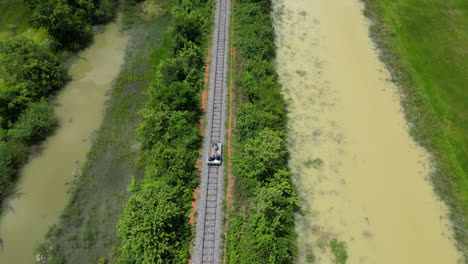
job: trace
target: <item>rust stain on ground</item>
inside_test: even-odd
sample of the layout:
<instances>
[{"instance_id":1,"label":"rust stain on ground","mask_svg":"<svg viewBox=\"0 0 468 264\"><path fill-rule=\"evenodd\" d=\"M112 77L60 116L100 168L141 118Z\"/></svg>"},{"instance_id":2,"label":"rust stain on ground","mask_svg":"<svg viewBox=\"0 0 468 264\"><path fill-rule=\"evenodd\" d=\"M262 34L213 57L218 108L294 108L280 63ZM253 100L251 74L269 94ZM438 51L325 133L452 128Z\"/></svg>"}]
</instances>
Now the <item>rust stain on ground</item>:
<instances>
[{"instance_id":1,"label":"rust stain on ground","mask_svg":"<svg viewBox=\"0 0 468 264\"><path fill-rule=\"evenodd\" d=\"M191 226L193 227L195 224L195 210L197 207L197 202L199 194L199 187L198 187L194 190L193 197L194 195L194 200L192 202L192 208L194 208L190 215L190 221L189 221Z\"/></svg>"},{"instance_id":2,"label":"rust stain on ground","mask_svg":"<svg viewBox=\"0 0 468 264\"><path fill-rule=\"evenodd\" d=\"M201 109L204 114L206 109L207 103L207 90L209 83L210 64L211 60L211 47L212 46L208 47L208 52L207 57L205 61L205 65L204 82L203 89L201 95ZM197 203L199 195L199 186L193 191L193 199L191 205L193 209L189 216L189 222L193 230L195 228L195 224L197 207ZM202 153L202 149L199 149L200 156L197 160L195 166L199 177L201 172L202 159L201 157ZM203 117L200 120L200 127L199 125L201 135L203 135L205 124L205 116L203 113ZM189 251L191 255L193 251L193 244L191 242ZM192 264L191 256L188 262L187 263Z\"/></svg>"},{"instance_id":3,"label":"rust stain on ground","mask_svg":"<svg viewBox=\"0 0 468 264\"><path fill-rule=\"evenodd\" d=\"M204 75L204 87L202 93L202 99L201 97L202 103L201 108L204 112L206 110L207 102L207 89L209 82L210 65L211 59L211 51L210 49L207 56L205 66L206 64L205 70L206 68Z\"/></svg>"},{"instance_id":4,"label":"rust stain on ground","mask_svg":"<svg viewBox=\"0 0 468 264\"><path fill-rule=\"evenodd\" d=\"M207 103L207 90L209 83L209 77L211 57L211 50L209 50L208 53L205 63L204 83L203 89L201 95L201 109L204 113L206 111ZM204 130L205 126L205 118L203 117L200 121L200 133L203 135Z\"/></svg>"}]
</instances>

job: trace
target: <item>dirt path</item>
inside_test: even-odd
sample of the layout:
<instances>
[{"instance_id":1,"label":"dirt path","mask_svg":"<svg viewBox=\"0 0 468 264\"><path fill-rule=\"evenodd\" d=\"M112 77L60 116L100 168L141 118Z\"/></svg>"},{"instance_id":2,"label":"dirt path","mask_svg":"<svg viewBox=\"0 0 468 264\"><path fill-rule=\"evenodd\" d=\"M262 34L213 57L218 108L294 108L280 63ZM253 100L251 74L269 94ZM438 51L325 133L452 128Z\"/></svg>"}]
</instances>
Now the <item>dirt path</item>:
<instances>
[{"instance_id":1,"label":"dirt path","mask_svg":"<svg viewBox=\"0 0 468 264\"><path fill-rule=\"evenodd\" d=\"M300 252L298 262L306 263L307 255L315 254L316 263L334 263L328 242L333 238L347 243L348 263L409 264L422 263L426 264L457 263L459 255L454 246L444 205L438 201L427 178L431 168L427 153L413 142L408 133L408 126L404 118L395 86L388 81L389 75L379 60L368 34L368 23L362 14L362 4L357 0L276 0L275 5L279 71L286 98L291 100L289 108L289 140L291 155L290 164L303 208L309 212L296 218Z\"/></svg>"}]
</instances>

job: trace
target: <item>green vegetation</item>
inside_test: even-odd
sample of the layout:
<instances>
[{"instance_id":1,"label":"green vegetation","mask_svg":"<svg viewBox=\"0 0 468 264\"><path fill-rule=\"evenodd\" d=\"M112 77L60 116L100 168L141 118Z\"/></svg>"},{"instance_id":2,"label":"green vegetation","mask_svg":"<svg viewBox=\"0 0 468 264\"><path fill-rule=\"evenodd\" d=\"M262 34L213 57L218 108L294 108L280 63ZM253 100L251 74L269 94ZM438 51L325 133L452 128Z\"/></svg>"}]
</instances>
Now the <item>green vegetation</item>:
<instances>
[{"instance_id":1,"label":"green vegetation","mask_svg":"<svg viewBox=\"0 0 468 264\"><path fill-rule=\"evenodd\" d=\"M393 80L401 87L403 95L403 104L413 137L433 154L435 169L432 178L435 189L450 208L456 236L463 254L468 258L468 237L466 233L468 226L467 216L468 208L468 122L466 103L468 102L468 94L465 87L468 82L466 43L468 43L468 1L416 0L409 3L402 1L379 0L373 1L366 0L365 14L374 20L371 30L371 34L381 50L381 57L391 71Z\"/></svg>"},{"instance_id":2,"label":"green vegetation","mask_svg":"<svg viewBox=\"0 0 468 264\"><path fill-rule=\"evenodd\" d=\"M40 100L42 98L46 98L64 84L66 74L59 62L49 49L43 45L37 44L33 41L24 37L19 36L10 38L0 42L0 75L4 82L5 86L0 92L0 127L4 129L11 127L18 117L21 112L32 102Z\"/></svg>"},{"instance_id":3,"label":"green vegetation","mask_svg":"<svg viewBox=\"0 0 468 264\"><path fill-rule=\"evenodd\" d=\"M6 196L12 188L17 171L26 159L28 152L28 146L38 143L48 135L56 124L56 121L52 107L44 100L51 94L63 85L65 81L65 71L54 55L46 46L38 44L28 38L17 36L0 41L0 76L3 82L0 92L0 141L3 145L0 149L0 193L0 199Z\"/></svg>"},{"instance_id":4,"label":"green vegetation","mask_svg":"<svg viewBox=\"0 0 468 264\"><path fill-rule=\"evenodd\" d=\"M17 122L13 128L8 131L8 134L12 141L21 142L27 145L32 145L45 139L52 131L57 124L57 120L55 116L53 108L46 101L42 100L42 101L35 103L30 104L29 108L22 114Z\"/></svg>"},{"instance_id":5,"label":"green vegetation","mask_svg":"<svg viewBox=\"0 0 468 264\"><path fill-rule=\"evenodd\" d=\"M67 77L65 69L50 48L50 43L44 41L49 33L55 40L54 45L70 49L82 48L91 38L91 24L107 22L114 17L114 0L84 0L76 1L54 0L43 1L35 0L5 0L0 3L0 141L2 145L0 149L0 182L0 200L6 196L11 190L19 168L26 160L30 146L41 142L53 129L57 123L52 108L46 101L50 96L64 85ZM35 28L43 28L36 30L32 29L25 23L29 21Z\"/></svg>"},{"instance_id":6,"label":"green vegetation","mask_svg":"<svg viewBox=\"0 0 468 264\"><path fill-rule=\"evenodd\" d=\"M346 246L345 242L341 241L342 242L339 241L335 238L334 238L330 240L329 245L331 250L334 257L334 263L337 264L345 264L347 260L348 256L346 250Z\"/></svg>"},{"instance_id":7,"label":"green vegetation","mask_svg":"<svg viewBox=\"0 0 468 264\"><path fill-rule=\"evenodd\" d=\"M309 263L314 263L316 259L316 257L314 253L308 253L306 256L306 261Z\"/></svg>"},{"instance_id":8,"label":"green vegetation","mask_svg":"<svg viewBox=\"0 0 468 264\"><path fill-rule=\"evenodd\" d=\"M29 14L29 10L22 0L5 0L0 3L0 32L12 32L12 31L16 33L25 31L29 27L28 23L27 18Z\"/></svg>"},{"instance_id":9,"label":"green vegetation","mask_svg":"<svg viewBox=\"0 0 468 264\"><path fill-rule=\"evenodd\" d=\"M88 154L88 158L74 181L69 201L63 213L57 226L51 227L45 242L39 247L38 251L41 255L44 263L64 263L115 263L118 250L114 251L119 245L116 226L124 206L131 194L139 188L138 181L143 178L144 172L138 159L139 153L135 136L135 131L142 119L139 113L147 99L145 91L153 78L155 65L159 64L167 55L167 50L162 45L163 34L167 31L172 19L163 13L163 16L153 20L136 21L128 28L129 42L124 64L113 88L103 122L96 136L92 149ZM127 13L136 10L123 11L123 16L132 15Z\"/></svg>"},{"instance_id":10,"label":"green vegetation","mask_svg":"<svg viewBox=\"0 0 468 264\"><path fill-rule=\"evenodd\" d=\"M180 205L178 192L179 190L161 182L160 184L145 184L138 190L137 195L131 197L126 206L126 210L131 209L131 214L127 210L119 220L119 234L125 242L123 250L123 257L120 263L185 263L188 259L188 253L187 246L190 239L190 229L186 220L186 210L180 210Z\"/></svg>"},{"instance_id":11,"label":"green vegetation","mask_svg":"<svg viewBox=\"0 0 468 264\"><path fill-rule=\"evenodd\" d=\"M127 27L140 23L143 21L153 21L158 18L168 13L174 4L174 0L160 0L156 1L152 0L148 0L144 1L140 0L126 0L121 3L121 8L126 15L122 17L123 24Z\"/></svg>"},{"instance_id":12,"label":"green vegetation","mask_svg":"<svg viewBox=\"0 0 468 264\"><path fill-rule=\"evenodd\" d=\"M28 22L28 18L30 14L30 11L23 0L2 0L0 3L0 41L12 35L22 35L34 40L39 43L41 43L47 38L47 34L46 30L36 29L31 28Z\"/></svg>"},{"instance_id":13,"label":"green vegetation","mask_svg":"<svg viewBox=\"0 0 468 264\"><path fill-rule=\"evenodd\" d=\"M90 42L92 38L91 26L95 24L108 22L114 18L114 8L115 2L111 0L24 0L32 12L30 15L30 24L36 28L45 28L53 39L55 45L59 48L74 50L80 49Z\"/></svg>"},{"instance_id":14,"label":"green vegetation","mask_svg":"<svg viewBox=\"0 0 468 264\"><path fill-rule=\"evenodd\" d=\"M118 263L184 263L188 261L189 254L188 249L192 237L189 221L193 191L198 182L195 167L201 142L199 123L201 115L199 98L203 83L204 63L206 45L211 28L213 1L200 0L194 1L182 0L172 10L173 24L167 35L166 51L169 57L162 61L157 68L148 91L149 99L145 107L141 112L144 121L137 130L141 150L146 169L145 177L139 182L130 184L135 193L126 204L117 226L117 230L122 243Z\"/></svg>"},{"instance_id":15,"label":"green vegetation","mask_svg":"<svg viewBox=\"0 0 468 264\"><path fill-rule=\"evenodd\" d=\"M227 249L226 256L227 263L292 263L297 251L294 227L294 213L298 206L297 196L291 182L291 174L287 168L286 126L286 104L282 95L274 65L275 51L270 0L239 0L234 3L232 23L234 39L233 43L238 55L235 60L240 62L235 71L235 91L237 98L235 104L237 123L235 134L234 152L232 157L233 173L237 179L233 197L233 210L229 214L226 242Z\"/></svg>"},{"instance_id":16,"label":"green vegetation","mask_svg":"<svg viewBox=\"0 0 468 264\"><path fill-rule=\"evenodd\" d=\"M95 9L94 12L92 19L94 23L99 24L104 24L113 20L115 16L115 7L117 3L117 1L113 0L95 0L93 1Z\"/></svg>"},{"instance_id":17,"label":"green vegetation","mask_svg":"<svg viewBox=\"0 0 468 264\"><path fill-rule=\"evenodd\" d=\"M27 156L27 150L25 146L21 144L17 144L14 142L0 141L0 197L2 198L9 194L12 191L14 178L16 174L16 171L22 163L26 160Z\"/></svg>"}]
</instances>

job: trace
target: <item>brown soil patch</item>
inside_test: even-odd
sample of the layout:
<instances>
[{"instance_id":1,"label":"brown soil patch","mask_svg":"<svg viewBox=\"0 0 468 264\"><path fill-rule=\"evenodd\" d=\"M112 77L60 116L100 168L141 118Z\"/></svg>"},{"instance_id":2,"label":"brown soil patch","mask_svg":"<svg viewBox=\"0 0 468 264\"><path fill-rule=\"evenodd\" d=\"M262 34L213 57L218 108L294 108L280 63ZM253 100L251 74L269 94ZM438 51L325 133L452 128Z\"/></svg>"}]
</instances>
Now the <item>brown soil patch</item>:
<instances>
[{"instance_id":1,"label":"brown soil patch","mask_svg":"<svg viewBox=\"0 0 468 264\"><path fill-rule=\"evenodd\" d=\"M202 103L201 108L204 112L206 110L207 102L207 89L209 84L209 80L211 56L211 51L210 49L207 56L205 65L206 65L204 77L204 87L202 93L202 99L201 97Z\"/></svg>"},{"instance_id":2,"label":"brown soil patch","mask_svg":"<svg viewBox=\"0 0 468 264\"><path fill-rule=\"evenodd\" d=\"M201 95L201 109L204 113L206 111L207 103L207 93L209 82L209 78L211 57L211 46L207 56L205 64L204 83L203 89ZM200 121L200 133L203 135L204 130L205 126L205 118L203 117Z\"/></svg>"},{"instance_id":3,"label":"brown soil patch","mask_svg":"<svg viewBox=\"0 0 468 264\"><path fill-rule=\"evenodd\" d=\"M198 187L194 190L193 197L194 195L194 200L192 202L192 208L194 208L194 209L190 214L189 218L190 218L189 222L192 227L195 225L195 212L197 207L197 203L199 195L199 187Z\"/></svg>"}]
</instances>

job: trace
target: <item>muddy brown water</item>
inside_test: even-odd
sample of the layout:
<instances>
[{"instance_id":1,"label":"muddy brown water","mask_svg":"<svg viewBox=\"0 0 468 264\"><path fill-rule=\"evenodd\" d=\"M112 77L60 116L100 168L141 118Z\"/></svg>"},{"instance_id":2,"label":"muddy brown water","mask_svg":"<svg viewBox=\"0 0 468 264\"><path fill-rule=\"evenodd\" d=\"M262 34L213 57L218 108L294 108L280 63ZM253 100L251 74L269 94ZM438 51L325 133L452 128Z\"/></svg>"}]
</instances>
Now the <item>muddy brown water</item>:
<instances>
[{"instance_id":1,"label":"muddy brown water","mask_svg":"<svg viewBox=\"0 0 468 264\"><path fill-rule=\"evenodd\" d=\"M100 33L95 36L95 41L90 47L79 54L79 58L71 66L69 71L72 81L61 90L56 100L58 104L56 111L60 122L60 126L54 135L47 139L43 145L44 149L39 155L35 157L22 169L17 187L22 195L6 202L13 210L7 210L0 220L0 237L3 241L3 249L0 253L0 264L30 264L35 262L34 250L43 239L45 234L50 226L58 221L58 217L65 205L68 198L67 193L74 174L85 161L86 154L91 148L93 134L99 127L103 119L107 94L111 88L113 80L117 77L124 59L124 51L127 41L126 35L120 32L119 27L116 23L111 23Z\"/></svg>"},{"instance_id":2,"label":"muddy brown water","mask_svg":"<svg viewBox=\"0 0 468 264\"><path fill-rule=\"evenodd\" d=\"M290 100L288 129L291 158L290 162L302 207L308 213L296 216L299 250L298 263L307 263L307 255L313 253L316 257L315 263L333 263L333 257L327 245L332 237L347 243L348 264L449 264L461 262L460 255L455 248L445 205L437 199L430 182L427 178L431 170L428 154L411 139L401 106L397 88L388 81L389 77L368 35L369 23L362 14L362 4L357 0L275 0L274 7L278 52L277 64L286 99Z\"/></svg>"}]
</instances>

